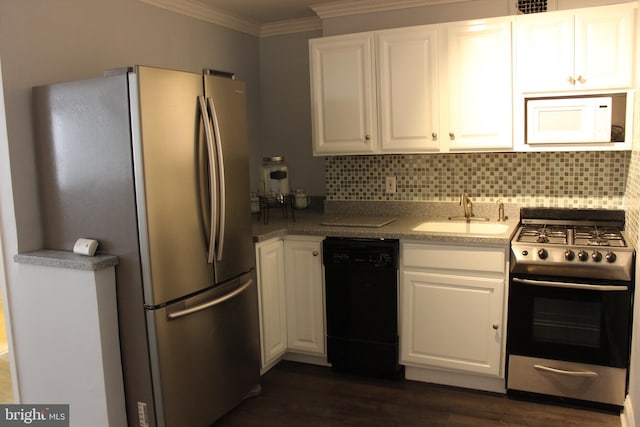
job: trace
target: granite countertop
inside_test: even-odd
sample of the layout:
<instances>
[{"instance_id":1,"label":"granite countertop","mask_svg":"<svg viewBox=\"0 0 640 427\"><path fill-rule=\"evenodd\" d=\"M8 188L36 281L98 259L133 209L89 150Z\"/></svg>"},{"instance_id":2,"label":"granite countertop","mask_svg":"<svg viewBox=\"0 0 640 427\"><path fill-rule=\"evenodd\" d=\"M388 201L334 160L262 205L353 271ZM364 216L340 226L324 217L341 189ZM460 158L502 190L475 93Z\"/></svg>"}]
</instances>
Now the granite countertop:
<instances>
[{"instance_id":1,"label":"granite countertop","mask_svg":"<svg viewBox=\"0 0 640 427\"><path fill-rule=\"evenodd\" d=\"M341 203L325 204L325 211L295 210L295 222L289 214L287 218L278 210L271 211L266 225L254 215L253 233L255 242L265 241L271 238L287 235L309 235L335 237L402 239L417 241L467 244L476 245L508 245L519 224L519 206L505 204L507 230L500 234L490 234L442 232L424 232L412 230L418 225L427 221L448 221L449 216L459 216L462 210L457 203L387 202L349 202ZM375 222L395 218L393 222L381 227L373 227L321 225L328 222L356 222L374 217ZM494 202L475 206L475 216L489 218L489 223L497 223L497 207Z\"/></svg>"},{"instance_id":2,"label":"granite countertop","mask_svg":"<svg viewBox=\"0 0 640 427\"><path fill-rule=\"evenodd\" d=\"M106 268L115 266L119 264L118 256L106 255L85 256L76 254L72 252L44 249L33 251L14 255L14 260L16 263L77 270L90 271L98 271Z\"/></svg>"}]
</instances>

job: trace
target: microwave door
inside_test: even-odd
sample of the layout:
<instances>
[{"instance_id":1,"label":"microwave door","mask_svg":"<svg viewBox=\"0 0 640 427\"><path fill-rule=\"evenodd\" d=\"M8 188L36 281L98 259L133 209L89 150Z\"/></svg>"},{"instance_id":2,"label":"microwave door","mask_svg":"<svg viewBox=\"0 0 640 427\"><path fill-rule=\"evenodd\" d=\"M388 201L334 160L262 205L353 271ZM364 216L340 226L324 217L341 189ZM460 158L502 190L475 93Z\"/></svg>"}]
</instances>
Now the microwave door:
<instances>
[{"instance_id":1,"label":"microwave door","mask_svg":"<svg viewBox=\"0 0 640 427\"><path fill-rule=\"evenodd\" d=\"M611 97L586 98L575 97L577 98L527 100L527 144L561 144L584 143L599 143L611 141Z\"/></svg>"}]
</instances>

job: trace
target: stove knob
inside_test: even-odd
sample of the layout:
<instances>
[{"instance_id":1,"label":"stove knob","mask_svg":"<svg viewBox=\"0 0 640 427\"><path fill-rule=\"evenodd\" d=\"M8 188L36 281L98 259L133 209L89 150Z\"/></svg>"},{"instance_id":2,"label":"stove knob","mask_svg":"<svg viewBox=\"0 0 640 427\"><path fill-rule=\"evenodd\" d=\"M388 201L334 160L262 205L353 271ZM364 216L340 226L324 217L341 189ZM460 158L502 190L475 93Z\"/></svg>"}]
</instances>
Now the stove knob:
<instances>
[{"instance_id":1,"label":"stove knob","mask_svg":"<svg viewBox=\"0 0 640 427\"><path fill-rule=\"evenodd\" d=\"M610 263L611 263L615 262L617 258L616 254L612 252L608 252L605 256L606 261Z\"/></svg>"},{"instance_id":2,"label":"stove knob","mask_svg":"<svg viewBox=\"0 0 640 427\"><path fill-rule=\"evenodd\" d=\"M571 261L575 258L575 253L571 250L569 249L565 251L564 255L566 260Z\"/></svg>"},{"instance_id":3,"label":"stove knob","mask_svg":"<svg viewBox=\"0 0 640 427\"><path fill-rule=\"evenodd\" d=\"M577 255L579 260L582 261L587 261L588 257L588 253L585 251L581 251L583 250L579 251Z\"/></svg>"},{"instance_id":4,"label":"stove knob","mask_svg":"<svg viewBox=\"0 0 640 427\"><path fill-rule=\"evenodd\" d=\"M545 259L548 257L548 253L546 249L540 249L538 252L538 254L539 258L544 260Z\"/></svg>"},{"instance_id":5,"label":"stove knob","mask_svg":"<svg viewBox=\"0 0 640 427\"><path fill-rule=\"evenodd\" d=\"M596 251L595 250L592 254L592 258L594 262L600 262L602 259L602 255L600 252Z\"/></svg>"}]
</instances>

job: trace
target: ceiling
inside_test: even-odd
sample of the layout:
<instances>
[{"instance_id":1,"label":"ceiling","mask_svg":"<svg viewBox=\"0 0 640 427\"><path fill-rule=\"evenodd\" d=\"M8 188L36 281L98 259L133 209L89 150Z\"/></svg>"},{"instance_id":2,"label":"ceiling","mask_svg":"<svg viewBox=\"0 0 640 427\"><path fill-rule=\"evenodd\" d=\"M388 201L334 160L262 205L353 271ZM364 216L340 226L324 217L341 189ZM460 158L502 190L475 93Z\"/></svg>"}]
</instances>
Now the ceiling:
<instances>
[{"instance_id":1,"label":"ceiling","mask_svg":"<svg viewBox=\"0 0 640 427\"><path fill-rule=\"evenodd\" d=\"M175 12L260 37L321 29L321 19L331 17L383 11L437 4L463 2L473 0L138 0L143 2Z\"/></svg>"}]
</instances>

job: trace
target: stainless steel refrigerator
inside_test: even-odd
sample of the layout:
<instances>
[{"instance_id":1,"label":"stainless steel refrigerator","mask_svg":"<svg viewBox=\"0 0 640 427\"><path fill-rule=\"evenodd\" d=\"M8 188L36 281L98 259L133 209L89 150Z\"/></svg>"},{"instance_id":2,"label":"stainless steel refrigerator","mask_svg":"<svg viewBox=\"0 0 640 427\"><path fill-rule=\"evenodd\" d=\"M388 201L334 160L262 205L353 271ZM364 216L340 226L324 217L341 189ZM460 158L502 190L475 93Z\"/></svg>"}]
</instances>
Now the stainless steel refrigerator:
<instances>
[{"instance_id":1,"label":"stainless steel refrigerator","mask_svg":"<svg viewBox=\"0 0 640 427\"><path fill-rule=\"evenodd\" d=\"M228 75L200 74L138 66L96 78L33 88L35 133L45 248L71 250L78 237L98 239L98 252L119 256L120 262L116 270L119 327L128 421L130 426L201 426L213 423L245 398L259 391L259 342L257 292L254 277L250 214L245 84Z\"/></svg>"}]
</instances>

